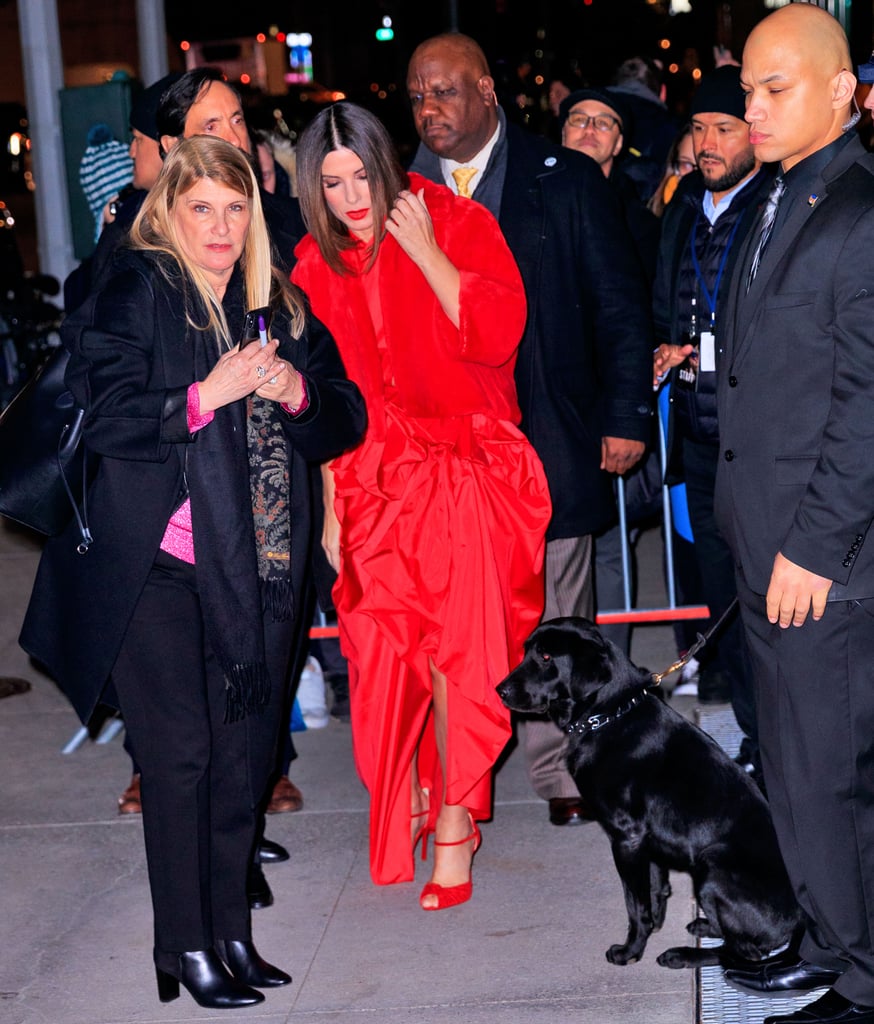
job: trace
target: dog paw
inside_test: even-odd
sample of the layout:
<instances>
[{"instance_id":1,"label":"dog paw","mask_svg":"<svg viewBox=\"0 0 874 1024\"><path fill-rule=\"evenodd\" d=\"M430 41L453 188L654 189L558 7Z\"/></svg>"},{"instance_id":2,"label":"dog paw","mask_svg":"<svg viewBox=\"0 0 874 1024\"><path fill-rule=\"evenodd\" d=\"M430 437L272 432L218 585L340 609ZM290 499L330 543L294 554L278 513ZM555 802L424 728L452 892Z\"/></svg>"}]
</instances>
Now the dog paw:
<instances>
[{"instance_id":1,"label":"dog paw","mask_svg":"<svg viewBox=\"0 0 874 1024\"><path fill-rule=\"evenodd\" d=\"M701 949L689 947L671 947L659 955L655 960L659 965L670 969L679 969L719 965L719 953L714 949Z\"/></svg>"},{"instance_id":2,"label":"dog paw","mask_svg":"<svg viewBox=\"0 0 874 1024\"><path fill-rule=\"evenodd\" d=\"M657 964L663 967L674 969L681 969L687 966L684 956L677 955L681 951L676 948L672 948L665 951L658 955L656 959Z\"/></svg>"},{"instance_id":3,"label":"dog paw","mask_svg":"<svg viewBox=\"0 0 874 1024\"><path fill-rule=\"evenodd\" d=\"M637 962L640 958L639 954L634 954L627 945L613 944L606 952L606 957L608 961L616 965L627 965Z\"/></svg>"}]
</instances>

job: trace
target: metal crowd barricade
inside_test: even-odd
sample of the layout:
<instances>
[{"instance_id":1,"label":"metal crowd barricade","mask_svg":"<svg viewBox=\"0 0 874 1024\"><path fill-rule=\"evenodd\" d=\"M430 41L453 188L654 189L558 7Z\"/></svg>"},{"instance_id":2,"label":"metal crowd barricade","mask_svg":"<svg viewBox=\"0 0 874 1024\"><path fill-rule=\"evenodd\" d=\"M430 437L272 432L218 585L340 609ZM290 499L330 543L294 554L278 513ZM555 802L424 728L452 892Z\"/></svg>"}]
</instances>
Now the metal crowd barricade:
<instances>
[{"instance_id":1,"label":"metal crowd barricade","mask_svg":"<svg viewBox=\"0 0 874 1024\"><path fill-rule=\"evenodd\" d=\"M626 514L626 494L624 481L620 476L617 480L617 499L623 575L623 607L619 609L599 610L596 615L597 624L627 623L640 624L685 620L708 619L709 613L708 605L678 605L674 565L673 524L670 489L665 483L662 487L662 512L665 577L667 604L661 607L641 608L632 608L632 586L631 551ZM666 443L663 423L659 417L658 439L660 463L663 481L665 477L667 460Z\"/></svg>"}]
</instances>

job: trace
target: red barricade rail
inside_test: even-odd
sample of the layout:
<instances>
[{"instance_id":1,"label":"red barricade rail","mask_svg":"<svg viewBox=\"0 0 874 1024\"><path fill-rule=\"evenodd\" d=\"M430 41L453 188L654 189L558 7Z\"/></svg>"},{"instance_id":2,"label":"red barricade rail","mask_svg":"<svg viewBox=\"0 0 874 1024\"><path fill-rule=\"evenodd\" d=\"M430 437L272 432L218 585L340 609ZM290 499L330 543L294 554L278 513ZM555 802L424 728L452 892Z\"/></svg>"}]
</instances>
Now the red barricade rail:
<instances>
[{"instance_id":1,"label":"red barricade rail","mask_svg":"<svg viewBox=\"0 0 874 1024\"><path fill-rule=\"evenodd\" d=\"M621 477L617 479L617 499L622 556L624 603L622 608L599 611L595 616L596 624L648 624L703 619L709 619L708 605L677 605L673 564L672 517L670 492L667 486L662 487L662 507L663 513L662 530L666 576L667 603L664 607L636 608L631 607L631 555L625 509L626 499L624 482ZM312 627L309 634L311 639L326 639L338 637L338 626L321 625ZM663 426L660 419L659 427L660 456L664 476L666 457Z\"/></svg>"},{"instance_id":2,"label":"red barricade rail","mask_svg":"<svg viewBox=\"0 0 874 1024\"><path fill-rule=\"evenodd\" d=\"M598 625L627 623L634 624L642 624L686 620L707 619L710 611L706 605L689 606L608 611L596 614L596 621ZM337 638L339 634L338 626L313 626L309 633L310 639L326 639Z\"/></svg>"}]
</instances>

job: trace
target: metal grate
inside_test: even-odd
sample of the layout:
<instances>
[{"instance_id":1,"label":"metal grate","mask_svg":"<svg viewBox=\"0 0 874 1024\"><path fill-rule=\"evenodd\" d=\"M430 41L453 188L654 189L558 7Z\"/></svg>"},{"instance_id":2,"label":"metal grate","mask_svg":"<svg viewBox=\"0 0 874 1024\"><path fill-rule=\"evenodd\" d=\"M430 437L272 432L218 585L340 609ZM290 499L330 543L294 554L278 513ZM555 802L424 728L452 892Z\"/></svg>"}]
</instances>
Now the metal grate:
<instances>
[{"instance_id":1,"label":"metal grate","mask_svg":"<svg viewBox=\"0 0 874 1024\"><path fill-rule=\"evenodd\" d=\"M737 991L725 982L721 967L704 967L696 971L696 1024L761 1024L766 1016L788 1014L820 997L827 989L820 989L795 996L765 999ZM742 736L729 705L695 707L695 722L716 740L731 757L736 756ZM718 945L718 940L702 939L697 941L702 948Z\"/></svg>"}]
</instances>

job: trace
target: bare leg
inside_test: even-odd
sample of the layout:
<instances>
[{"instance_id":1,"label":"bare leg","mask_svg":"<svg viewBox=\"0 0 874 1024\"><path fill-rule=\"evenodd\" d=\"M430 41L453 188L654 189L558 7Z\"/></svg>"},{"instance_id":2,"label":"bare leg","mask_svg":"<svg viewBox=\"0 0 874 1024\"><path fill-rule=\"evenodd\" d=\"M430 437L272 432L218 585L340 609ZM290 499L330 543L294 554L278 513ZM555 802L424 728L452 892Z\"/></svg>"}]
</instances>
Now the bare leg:
<instances>
[{"instance_id":1,"label":"bare leg","mask_svg":"<svg viewBox=\"0 0 874 1024\"><path fill-rule=\"evenodd\" d=\"M421 786L418 775L417 752L414 752L411 768L411 842L415 844L424 827L427 826L427 817L430 805L430 796L429 791Z\"/></svg>"},{"instance_id":2,"label":"bare leg","mask_svg":"<svg viewBox=\"0 0 874 1024\"><path fill-rule=\"evenodd\" d=\"M470 876L474 845L472 837L470 843L463 842L456 846L435 846L435 858L434 869L430 881L444 887L452 887L466 882ZM447 704L447 679L430 663L433 688L433 712L436 743L443 772L445 788L446 770ZM467 808L462 805L449 805L444 801L436 821L435 839L441 843L453 843L466 838L472 831L470 818ZM436 895L427 895L422 900L422 908L436 907L439 901Z\"/></svg>"}]
</instances>

